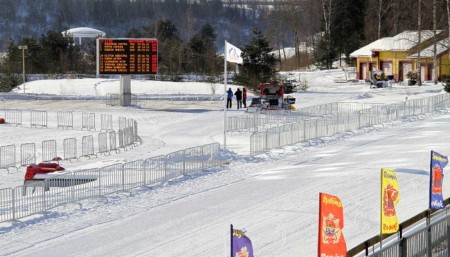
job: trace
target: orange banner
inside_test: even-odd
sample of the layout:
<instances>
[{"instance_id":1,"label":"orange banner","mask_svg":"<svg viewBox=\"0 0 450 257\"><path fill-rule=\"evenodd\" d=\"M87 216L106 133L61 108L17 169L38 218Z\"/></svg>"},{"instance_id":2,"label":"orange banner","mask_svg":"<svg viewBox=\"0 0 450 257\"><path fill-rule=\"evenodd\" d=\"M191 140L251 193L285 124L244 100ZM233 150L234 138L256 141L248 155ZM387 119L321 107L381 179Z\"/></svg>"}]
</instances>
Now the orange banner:
<instances>
[{"instance_id":1,"label":"orange banner","mask_svg":"<svg viewBox=\"0 0 450 257\"><path fill-rule=\"evenodd\" d=\"M399 189L398 182L395 172L387 169L382 169L381 172L381 234L390 234L394 233L398 231L399 227L398 219L396 214L395 207L400 199Z\"/></svg>"},{"instance_id":2,"label":"orange banner","mask_svg":"<svg viewBox=\"0 0 450 257\"><path fill-rule=\"evenodd\" d=\"M345 240L342 231L344 224L344 219L343 206L340 199L335 196L323 193L320 193L319 216L318 246L318 257L345 257L347 252Z\"/></svg>"}]
</instances>

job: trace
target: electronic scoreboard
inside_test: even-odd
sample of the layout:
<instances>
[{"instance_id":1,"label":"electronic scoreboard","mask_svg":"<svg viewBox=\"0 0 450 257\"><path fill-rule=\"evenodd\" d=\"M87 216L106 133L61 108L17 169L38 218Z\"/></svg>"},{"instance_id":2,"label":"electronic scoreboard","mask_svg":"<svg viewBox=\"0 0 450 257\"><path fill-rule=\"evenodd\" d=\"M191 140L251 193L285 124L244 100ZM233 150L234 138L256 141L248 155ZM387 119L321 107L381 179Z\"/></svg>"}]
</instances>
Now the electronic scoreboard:
<instances>
[{"instance_id":1,"label":"electronic scoreboard","mask_svg":"<svg viewBox=\"0 0 450 257\"><path fill-rule=\"evenodd\" d=\"M100 38L97 41L97 74L121 74L125 75L140 74L157 74L158 58L157 52L158 48L158 43L156 39L134 38L120 38L116 39Z\"/></svg>"}]
</instances>

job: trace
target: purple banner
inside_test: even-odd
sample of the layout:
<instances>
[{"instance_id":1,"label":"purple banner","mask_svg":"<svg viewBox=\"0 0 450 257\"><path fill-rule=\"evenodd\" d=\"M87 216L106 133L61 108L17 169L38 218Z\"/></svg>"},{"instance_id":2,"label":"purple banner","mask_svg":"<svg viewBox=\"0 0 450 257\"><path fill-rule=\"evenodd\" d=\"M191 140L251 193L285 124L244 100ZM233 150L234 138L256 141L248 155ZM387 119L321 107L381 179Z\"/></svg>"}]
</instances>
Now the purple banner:
<instances>
[{"instance_id":1,"label":"purple banner","mask_svg":"<svg viewBox=\"0 0 450 257\"><path fill-rule=\"evenodd\" d=\"M434 209L441 209L445 208L442 191L442 185L443 181L444 173L443 171L448 162L448 158L436 152L431 151L430 174L430 189L429 196L430 194L429 208Z\"/></svg>"},{"instance_id":2,"label":"purple banner","mask_svg":"<svg viewBox=\"0 0 450 257\"><path fill-rule=\"evenodd\" d=\"M254 257L253 252L252 244L250 239L241 231L236 229L233 229L232 240L232 257Z\"/></svg>"}]
</instances>

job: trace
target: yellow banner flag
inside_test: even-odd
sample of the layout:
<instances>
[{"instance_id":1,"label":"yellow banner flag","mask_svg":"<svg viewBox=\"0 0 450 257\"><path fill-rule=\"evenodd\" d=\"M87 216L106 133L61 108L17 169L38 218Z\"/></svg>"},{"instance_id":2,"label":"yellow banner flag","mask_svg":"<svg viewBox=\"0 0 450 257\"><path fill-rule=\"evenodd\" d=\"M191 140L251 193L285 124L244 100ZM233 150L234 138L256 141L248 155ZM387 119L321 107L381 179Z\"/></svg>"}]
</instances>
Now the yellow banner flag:
<instances>
[{"instance_id":1,"label":"yellow banner flag","mask_svg":"<svg viewBox=\"0 0 450 257\"><path fill-rule=\"evenodd\" d=\"M394 171L386 169L382 169L381 172L381 234L389 234L394 233L398 231L399 227L398 219L396 214L395 207L399 201L400 197L397 177Z\"/></svg>"}]
</instances>

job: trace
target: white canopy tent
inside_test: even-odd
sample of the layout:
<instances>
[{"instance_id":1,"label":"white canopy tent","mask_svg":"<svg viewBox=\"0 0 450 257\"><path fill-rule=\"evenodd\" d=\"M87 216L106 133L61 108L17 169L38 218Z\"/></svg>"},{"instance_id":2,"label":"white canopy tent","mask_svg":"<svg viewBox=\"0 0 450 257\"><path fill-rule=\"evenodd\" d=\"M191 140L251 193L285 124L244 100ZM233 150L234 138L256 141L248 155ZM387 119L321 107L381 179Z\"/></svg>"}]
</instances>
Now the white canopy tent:
<instances>
[{"instance_id":1,"label":"white canopy tent","mask_svg":"<svg viewBox=\"0 0 450 257\"><path fill-rule=\"evenodd\" d=\"M81 44L81 39L84 38L96 38L105 37L106 35L106 33L102 31L95 29L87 27L77 27L79 28L75 28L67 30L62 32L64 36L71 36L75 38L79 38L79 44Z\"/></svg>"}]
</instances>

